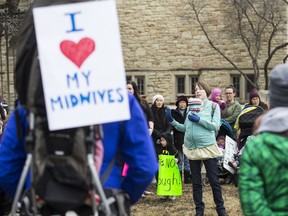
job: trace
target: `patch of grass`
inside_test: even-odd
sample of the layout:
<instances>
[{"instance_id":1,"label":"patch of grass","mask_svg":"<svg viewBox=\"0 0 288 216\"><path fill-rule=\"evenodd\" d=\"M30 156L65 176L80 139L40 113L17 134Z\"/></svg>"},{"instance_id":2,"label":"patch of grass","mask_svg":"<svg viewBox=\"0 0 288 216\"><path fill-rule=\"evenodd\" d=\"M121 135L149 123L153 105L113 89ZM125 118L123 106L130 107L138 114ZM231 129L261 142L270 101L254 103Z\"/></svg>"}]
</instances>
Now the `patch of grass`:
<instances>
[{"instance_id":1,"label":"patch of grass","mask_svg":"<svg viewBox=\"0 0 288 216\"><path fill-rule=\"evenodd\" d=\"M168 199L166 200L161 200L159 196L156 195L156 185L151 185L147 190L155 193L152 195L146 195L146 197L141 199L137 204L132 207L131 212L131 216L177 216L188 216L195 215L195 207L192 196L192 185L188 184L183 184L183 195L179 197L174 201ZM231 184L229 185L222 185L222 189L223 197L225 203L225 207L228 215L233 216L243 216L238 195L238 188ZM210 186L207 187L203 186L203 200L205 204L205 216L217 216L213 199L212 190Z\"/></svg>"}]
</instances>

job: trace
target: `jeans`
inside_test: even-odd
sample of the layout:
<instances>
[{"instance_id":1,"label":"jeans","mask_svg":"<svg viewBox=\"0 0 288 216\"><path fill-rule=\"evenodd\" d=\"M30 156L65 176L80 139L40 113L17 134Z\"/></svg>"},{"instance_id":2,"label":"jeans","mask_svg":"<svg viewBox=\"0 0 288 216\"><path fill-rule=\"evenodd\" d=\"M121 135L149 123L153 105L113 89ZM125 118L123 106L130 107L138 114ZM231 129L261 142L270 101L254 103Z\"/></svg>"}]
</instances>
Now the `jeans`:
<instances>
[{"instance_id":1,"label":"jeans","mask_svg":"<svg viewBox=\"0 0 288 216\"><path fill-rule=\"evenodd\" d=\"M212 188L214 202L216 205L216 210L218 214L225 212L224 201L223 202L222 191L219 181L217 163L217 159L209 159L207 160L203 160L209 181ZM201 168L201 160L189 160L191 170L192 180L193 197L196 208L196 212L199 213L203 213L204 211L204 203L202 199L202 189Z\"/></svg>"},{"instance_id":2,"label":"jeans","mask_svg":"<svg viewBox=\"0 0 288 216\"><path fill-rule=\"evenodd\" d=\"M183 166L184 168L185 171L189 171L190 173L190 166L189 161L185 155L184 155L182 151L178 151L179 156L180 160L178 163L179 170L182 171L183 171ZM184 162L184 166L183 164Z\"/></svg>"}]
</instances>

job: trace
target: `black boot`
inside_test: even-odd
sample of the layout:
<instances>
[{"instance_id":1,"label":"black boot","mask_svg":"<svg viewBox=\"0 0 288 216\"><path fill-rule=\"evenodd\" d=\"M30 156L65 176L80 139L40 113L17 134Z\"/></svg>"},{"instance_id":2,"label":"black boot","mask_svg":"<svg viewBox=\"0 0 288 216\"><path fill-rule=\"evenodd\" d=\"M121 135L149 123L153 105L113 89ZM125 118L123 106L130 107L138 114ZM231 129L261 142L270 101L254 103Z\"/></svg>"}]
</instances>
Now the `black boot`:
<instances>
[{"instance_id":1,"label":"black boot","mask_svg":"<svg viewBox=\"0 0 288 216\"><path fill-rule=\"evenodd\" d=\"M184 170L184 184L191 184L192 183L190 171L188 171Z\"/></svg>"}]
</instances>

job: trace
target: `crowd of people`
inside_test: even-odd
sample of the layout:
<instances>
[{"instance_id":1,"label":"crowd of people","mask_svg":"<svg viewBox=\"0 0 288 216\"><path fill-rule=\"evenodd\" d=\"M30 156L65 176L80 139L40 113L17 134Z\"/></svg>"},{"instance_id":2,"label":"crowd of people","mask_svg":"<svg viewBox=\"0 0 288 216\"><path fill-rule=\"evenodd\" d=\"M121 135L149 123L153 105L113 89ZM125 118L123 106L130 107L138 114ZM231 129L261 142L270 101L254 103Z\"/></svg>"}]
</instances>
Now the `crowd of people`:
<instances>
[{"instance_id":1,"label":"crowd of people","mask_svg":"<svg viewBox=\"0 0 288 216\"><path fill-rule=\"evenodd\" d=\"M130 116L128 120L118 121L84 127L68 128L56 132L48 130L48 125L37 46L32 8L52 4L52 1L36 1L26 14L19 36L15 72L15 89L19 99L10 113L4 99L0 96L0 215L5 215L19 211L21 215L66 215L66 211L72 210L79 215L106 215L109 209L115 215L130 215L130 206L135 204L142 198L150 184L160 182L159 171L159 157L165 155L173 156L172 163L181 175L182 184L191 184L196 216L205 216L205 207L203 189L202 169L204 165L215 205L217 216L227 216L218 169L219 162L226 153L225 147L227 135L236 141L238 151L228 164L234 169L239 177L238 182L241 206L245 216L278 216L287 215L288 209L288 175L287 171L288 161L288 64L277 65L270 73L269 96L269 108L261 99L257 89L252 89L249 93L249 103L242 105L237 100L237 90L232 84L223 89L217 88L211 89L210 85L202 79L194 85L195 95L191 99L183 95L176 98L176 109L170 109L165 103L165 98L156 91L151 100L151 105L140 94L137 84L132 80L127 83L127 100ZM225 124L231 133L224 134L219 131ZM74 12L70 16L75 32ZM178 201L172 194L163 197ZM112 199L105 203L106 196ZM86 181L90 176L94 181ZM79 190L84 197L79 197ZM81 171L87 175L80 176ZM54 0L55 5L61 3ZM41 175L41 180L35 179Z\"/></svg>"},{"instance_id":2,"label":"crowd of people","mask_svg":"<svg viewBox=\"0 0 288 216\"><path fill-rule=\"evenodd\" d=\"M211 90L210 86L204 81L197 82L195 86L195 98L188 98L183 94L176 99L176 109L171 109L165 105L165 98L159 94L153 95L151 107L140 94L137 85L134 81L130 81L126 84L129 95L131 119L125 123L124 132L120 123L103 124L104 133L110 133L103 140L104 148L109 145L110 150L105 152L101 174L105 170L117 152L115 148L110 148L112 142L117 146L121 146L121 154L127 166L126 174L123 182L118 172L124 167L117 163L114 167L110 176L105 186L124 189L129 195L132 205L137 202L151 183L153 178L158 180L157 165L158 155L163 154L174 155L184 184L192 184L192 195L195 206L196 216L205 215L204 210L201 170L203 163L212 189L212 194L218 216L226 216L227 214L224 203L217 165L217 161L225 154L225 135L216 136L223 120L233 129L232 137L237 143L238 153L229 164L233 169L239 171L239 193L244 215L284 215L288 211L285 199L288 192L288 188L285 184L288 180L288 175L285 175L286 163L286 146L288 149L287 104L288 66L283 64L276 67L271 73L269 94L270 110L266 104L262 102L258 91L253 88L249 94L249 102L243 106L236 100L236 90L232 85L225 88L226 101L222 97L222 91L218 88ZM8 118L6 110L0 105L0 123L2 138L0 146L0 163L7 168L0 170L0 192L11 199L14 197L20 174L15 172L23 167L25 158L24 139L17 140L16 130L15 111L11 113L8 123L4 131L3 124ZM25 111L19 106L20 116L24 122ZM283 170L281 178L276 176L276 170ZM10 156L13 152L15 156L13 161ZM22 124L24 130L28 125ZM14 160L19 160L16 166Z\"/></svg>"},{"instance_id":3,"label":"crowd of people","mask_svg":"<svg viewBox=\"0 0 288 216\"><path fill-rule=\"evenodd\" d=\"M163 154L163 142L170 144L165 146L165 152L175 156L184 185L192 183L193 198L195 206L196 215L204 215L204 210L205 206L202 195L202 174L201 176L202 163L204 164L213 193L212 192L218 215L227 215L222 195L222 191L219 179L218 161L222 159L225 152L225 134L217 135L223 120L232 131L229 135L233 140L237 141L238 153L234 158L235 160L229 162L230 166L236 170L239 169L240 157L244 149L246 141L251 135L255 134L254 123L258 117L262 115L268 108L261 100L258 91L253 88L249 94L249 102L243 106L236 99L236 89L231 85L225 88L226 101L222 99L222 89L216 88L211 90L210 86L204 81L200 81L195 86L195 98L188 98L184 95L180 95L176 100L176 109L171 109L165 105L163 96L159 94L154 95L152 99L151 112L147 104L144 109L144 113L152 113L153 129L151 134L155 148L156 156ZM128 92L133 85L133 89L137 89L137 85L132 81L127 84ZM155 178L159 178L156 173ZM169 151L166 150L169 145Z\"/></svg>"}]
</instances>

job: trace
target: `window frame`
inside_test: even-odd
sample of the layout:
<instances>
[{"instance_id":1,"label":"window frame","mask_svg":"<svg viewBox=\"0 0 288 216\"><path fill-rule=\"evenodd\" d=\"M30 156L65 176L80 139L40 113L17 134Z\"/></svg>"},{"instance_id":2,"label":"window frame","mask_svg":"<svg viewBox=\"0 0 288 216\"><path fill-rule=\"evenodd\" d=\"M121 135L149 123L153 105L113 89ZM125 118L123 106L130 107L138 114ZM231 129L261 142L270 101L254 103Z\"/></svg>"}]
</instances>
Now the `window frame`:
<instances>
[{"instance_id":1,"label":"window frame","mask_svg":"<svg viewBox=\"0 0 288 216\"><path fill-rule=\"evenodd\" d=\"M145 96L146 94L146 76L144 75L126 75L126 81L127 83L131 81L134 81L137 85L139 92L141 96ZM140 79L142 82L142 83L140 86L139 83Z\"/></svg>"},{"instance_id":2,"label":"window frame","mask_svg":"<svg viewBox=\"0 0 288 216\"><path fill-rule=\"evenodd\" d=\"M135 81L137 85L140 95L145 95L146 90L145 85L146 81L145 83L145 76L135 76L135 80L137 81Z\"/></svg>"},{"instance_id":3,"label":"window frame","mask_svg":"<svg viewBox=\"0 0 288 216\"><path fill-rule=\"evenodd\" d=\"M241 89L241 75L237 75L233 74L232 76L231 74L231 82L235 88L236 89L236 93L235 97L239 98L240 97ZM237 81L236 83L234 79L238 79L238 84Z\"/></svg>"},{"instance_id":4,"label":"window frame","mask_svg":"<svg viewBox=\"0 0 288 216\"><path fill-rule=\"evenodd\" d=\"M176 75L175 80L176 78L176 85L175 83L176 87L176 95L185 94L185 89L186 85L185 80L186 82L186 76L184 75ZM179 80L182 79L183 79L181 85L181 86L179 84ZM183 90L182 92L178 90L182 90L183 89ZM180 87L183 88L182 89L178 88Z\"/></svg>"},{"instance_id":5,"label":"window frame","mask_svg":"<svg viewBox=\"0 0 288 216\"><path fill-rule=\"evenodd\" d=\"M191 95L195 96L195 85L199 80L199 76L197 75L191 75L190 77L189 75L190 86L189 84L190 88L189 91Z\"/></svg>"},{"instance_id":6,"label":"window frame","mask_svg":"<svg viewBox=\"0 0 288 216\"><path fill-rule=\"evenodd\" d=\"M245 100L248 100L249 102L249 97L250 91L254 88L246 78L245 80ZM247 78L248 77L253 83L255 79L255 75L253 74L246 74Z\"/></svg>"}]
</instances>

